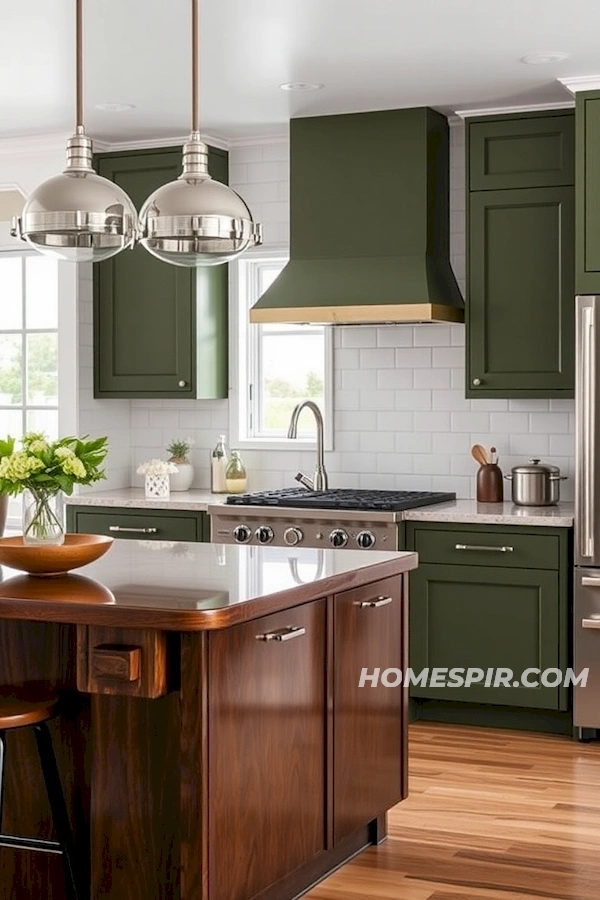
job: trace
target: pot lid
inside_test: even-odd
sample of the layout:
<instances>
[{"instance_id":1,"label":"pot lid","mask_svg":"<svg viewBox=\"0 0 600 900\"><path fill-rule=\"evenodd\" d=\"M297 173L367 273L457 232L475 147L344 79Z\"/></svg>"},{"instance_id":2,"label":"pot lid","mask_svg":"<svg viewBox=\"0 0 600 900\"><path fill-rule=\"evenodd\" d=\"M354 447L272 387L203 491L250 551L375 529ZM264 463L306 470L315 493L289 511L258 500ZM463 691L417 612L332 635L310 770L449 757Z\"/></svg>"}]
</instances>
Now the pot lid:
<instances>
[{"instance_id":1,"label":"pot lid","mask_svg":"<svg viewBox=\"0 0 600 900\"><path fill-rule=\"evenodd\" d=\"M513 475L518 474L539 474L556 475L560 474L560 470L558 467L540 462L540 459L536 458L529 459L529 464L522 465L513 467L512 470Z\"/></svg>"}]
</instances>

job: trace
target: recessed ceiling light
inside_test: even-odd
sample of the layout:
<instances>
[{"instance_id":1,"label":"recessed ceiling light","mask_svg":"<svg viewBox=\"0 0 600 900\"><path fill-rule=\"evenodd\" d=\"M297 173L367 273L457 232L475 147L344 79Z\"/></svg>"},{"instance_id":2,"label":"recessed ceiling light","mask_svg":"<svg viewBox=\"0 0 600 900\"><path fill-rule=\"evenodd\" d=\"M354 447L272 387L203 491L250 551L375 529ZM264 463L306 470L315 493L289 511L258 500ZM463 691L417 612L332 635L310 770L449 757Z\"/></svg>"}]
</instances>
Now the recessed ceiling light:
<instances>
[{"instance_id":1,"label":"recessed ceiling light","mask_svg":"<svg viewBox=\"0 0 600 900\"><path fill-rule=\"evenodd\" d=\"M538 53L534 53L523 56L520 60L522 63L530 65L544 65L562 61L568 58L568 54L564 52L540 52Z\"/></svg>"},{"instance_id":2,"label":"recessed ceiling light","mask_svg":"<svg viewBox=\"0 0 600 900\"><path fill-rule=\"evenodd\" d=\"M95 108L101 111L112 112L122 112L130 110L135 109L135 104L128 103L112 102L97 103Z\"/></svg>"},{"instance_id":3,"label":"recessed ceiling light","mask_svg":"<svg viewBox=\"0 0 600 900\"><path fill-rule=\"evenodd\" d=\"M289 92L299 92L314 91L322 89L325 86L321 83L301 82L291 82L289 83L284 83L280 85L280 89Z\"/></svg>"}]
</instances>

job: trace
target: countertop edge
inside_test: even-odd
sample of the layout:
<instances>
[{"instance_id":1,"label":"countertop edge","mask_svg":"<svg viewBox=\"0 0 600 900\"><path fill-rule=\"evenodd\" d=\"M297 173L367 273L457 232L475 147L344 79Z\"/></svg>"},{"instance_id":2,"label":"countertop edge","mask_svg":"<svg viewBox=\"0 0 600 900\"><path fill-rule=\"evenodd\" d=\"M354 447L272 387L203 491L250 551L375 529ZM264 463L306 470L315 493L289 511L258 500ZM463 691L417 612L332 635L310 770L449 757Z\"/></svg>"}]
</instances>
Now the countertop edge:
<instances>
[{"instance_id":1,"label":"countertop edge","mask_svg":"<svg viewBox=\"0 0 600 900\"><path fill-rule=\"evenodd\" d=\"M331 575L317 581L299 585L270 595L249 600L241 604L217 610L175 610L171 611L107 604L94 605L75 602L13 598L1 595L2 587L0 583L0 619L63 623L69 625L111 626L121 628L141 628L161 631L192 632L218 630L278 612L387 578L402 575L418 566L418 554L411 552L383 562L379 562L340 574Z\"/></svg>"}]
</instances>

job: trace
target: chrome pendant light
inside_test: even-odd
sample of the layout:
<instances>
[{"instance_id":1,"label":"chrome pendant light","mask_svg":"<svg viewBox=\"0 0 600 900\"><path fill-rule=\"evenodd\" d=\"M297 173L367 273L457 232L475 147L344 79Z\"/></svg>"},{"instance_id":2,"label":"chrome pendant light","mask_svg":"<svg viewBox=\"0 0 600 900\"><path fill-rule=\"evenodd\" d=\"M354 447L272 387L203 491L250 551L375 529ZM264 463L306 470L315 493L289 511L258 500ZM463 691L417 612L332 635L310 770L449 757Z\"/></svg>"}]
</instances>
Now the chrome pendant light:
<instances>
[{"instance_id":1,"label":"chrome pendant light","mask_svg":"<svg viewBox=\"0 0 600 900\"><path fill-rule=\"evenodd\" d=\"M24 240L40 253L71 262L94 262L108 258L134 245L137 235L137 213L128 195L115 183L96 174L92 167L92 140L85 135L83 123L82 76L82 0L76 0L76 127L74 135L67 141L67 166L62 174L49 179L36 188L25 203L21 216L12 222L11 234Z\"/></svg>"},{"instance_id":2,"label":"chrome pendant light","mask_svg":"<svg viewBox=\"0 0 600 900\"><path fill-rule=\"evenodd\" d=\"M200 140L198 102L198 14L199 0L192 0L192 133L183 148L183 171L177 180L162 186L153 193L142 206L139 223L141 244L153 255L171 264L188 267L218 265L231 261L250 247L262 243L261 225L254 223L249 209L241 197L229 187L211 178L208 171L208 147Z\"/></svg>"}]
</instances>

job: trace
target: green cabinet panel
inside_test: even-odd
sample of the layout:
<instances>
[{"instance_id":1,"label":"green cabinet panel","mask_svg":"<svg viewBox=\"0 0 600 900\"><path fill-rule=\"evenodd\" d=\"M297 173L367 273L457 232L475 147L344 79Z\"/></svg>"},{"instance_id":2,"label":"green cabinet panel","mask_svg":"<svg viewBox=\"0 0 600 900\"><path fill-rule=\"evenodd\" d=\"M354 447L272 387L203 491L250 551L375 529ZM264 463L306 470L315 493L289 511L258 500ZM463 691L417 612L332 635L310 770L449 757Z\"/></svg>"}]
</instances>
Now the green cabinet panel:
<instances>
[{"instance_id":1,"label":"green cabinet panel","mask_svg":"<svg viewBox=\"0 0 600 900\"><path fill-rule=\"evenodd\" d=\"M580 294L593 294L600 293L600 204L598 200L600 193L600 91L577 93L576 107L576 292Z\"/></svg>"},{"instance_id":2,"label":"green cabinet panel","mask_svg":"<svg viewBox=\"0 0 600 900\"><path fill-rule=\"evenodd\" d=\"M471 191L574 185L574 117L571 110L559 110L552 113L535 113L527 115L504 116L500 119L478 118L469 120L469 187Z\"/></svg>"},{"instance_id":3,"label":"green cabinet panel","mask_svg":"<svg viewBox=\"0 0 600 900\"><path fill-rule=\"evenodd\" d=\"M487 565L514 568L536 568L559 569L559 537L555 534L528 534L517 528L482 532L476 528L472 531L466 531L464 526L456 526L455 531L448 527L436 531L426 524L420 525L415 523L412 530L412 547L419 555L419 563L428 563L462 565Z\"/></svg>"},{"instance_id":4,"label":"green cabinet panel","mask_svg":"<svg viewBox=\"0 0 600 900\"><path fill-rule=\"evenodd\" d=\"M570 530L562 528L538 528L408 521L406 525L406 549L419 552L419 568L410 574L410 665L414 673L426 668L468 669L510 668L518 680L526 668L565 668L572 664L570 637L572 562L572 539ZM465 704L564 711L569 709L568 689L561 687L485 686L480 683L469 686L439 687L411 686L411 696L416 700L434 700L440 704L439 715L443 720L444 710ZM513 546L513 552L455 551L456 543L472 547Z\"/></svg>"},{"instance_id":5,"label":"green cabinet panel","mask_svg":"<svg viewBox=\"0 0 600 900\"><path fill-rule=\"evenodd\" d=\"M522 672L531 667L542 669L559 666L559 577L556 571L423 564L411 576L410 621L410 656L412 670L418 672L425 668L479 668L485 671L491 668L510 668L518 681ZM560 688L541 686L536 688L497 686L486 687L480 683L465 687L413 687L413 696L538 708L557 709L561 706Z\"/></svg>"},{"instance_id":6,"label":"green cabinet panel","mask_svg":"<svg viewBox=\"0 0 600 900\"><path fill-rule=\"evenodd\" d=\"M94 266L94 396L101 398L117 397L213 399L227 397L228 266L186 268L167 264L155 258L140 245ZM175 148L159 151L135 151L98 155L98 172L119 184L130 196L138 210L156 188L178 177L181 171L181 149ZM227 181L227 157L225 152L210 148L209 168L216 179Z\"/></svg>"},{"instance_id":7,"label":"green cabinet panel","mask_svg":"<svg viewBox=\"0 0 600 900\"><path fill-rule=\"evenodd\" d=\"M467 397L571 397L574 390L574 189L570 187L545 187L528 189L471 192L469 196L467 334Z\"/></svg>"},{"instance_id":8,"label":"green cabinet panel","mask_svg":"<svg viewBox=\"0 0 600 900\"><path fill-rule=\"evenodd\" d=\"M210 540L210 527L208 514L202 511L181 510L144 509L67 505L66 510L67 531L72 533L103 534L122 539L178 541L198 542Z\"/></svg>"}]
</instances>

